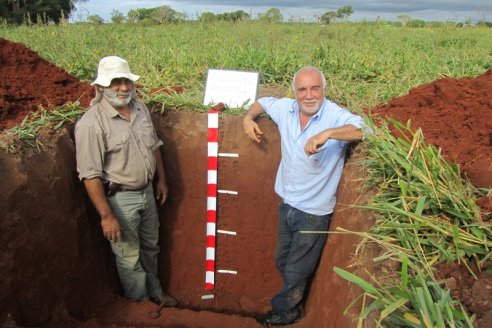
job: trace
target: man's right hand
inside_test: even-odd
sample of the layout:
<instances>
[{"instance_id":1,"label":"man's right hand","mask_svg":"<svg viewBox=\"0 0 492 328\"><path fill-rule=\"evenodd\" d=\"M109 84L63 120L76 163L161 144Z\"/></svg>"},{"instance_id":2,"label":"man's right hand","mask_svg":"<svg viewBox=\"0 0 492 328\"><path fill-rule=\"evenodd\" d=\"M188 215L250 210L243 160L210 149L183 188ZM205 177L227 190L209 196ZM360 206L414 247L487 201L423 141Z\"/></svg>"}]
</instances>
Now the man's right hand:
<instances>
[{"instance_id":1,"label":"man's right hand","mask_svg":"<svg viewBox=\"0 0 492 328\"><path fill-rule=\"evenodd\" d=\"M104 218L101 218L101 225L104 237L109 240L115 242L121 240L121 228L119 223L115 216L111 214Z\"/></svg>"},{"instance_id":2,"label":"man's right hand","mask_svg":"<svg viewBox=\"0 0 492 328\"><path fill-rule=\"evenodd\" d=\"M243 120L243 125L245 133L248 135L251 140L257 142L255 143L260 143L262 138L263 134L259 127L257 123L250 118L246 116Z\"/></svg>"},{"instance_id":3,"label":"man's right hand","mask_svg":"<svg viewBox=\"0 0 492 328\"><path fill-rule=\"evenodd\" d=\"M101 217L101 224L103 232L104 237L111 241L115 242L121 239L120 225L113 213L111 207L105 194L103 184L100 178L96 177L91 179L84 179L83 181L86 188L88 194L92 202L96 208L98 212Z\"/></svg>"},{"instance_id":4,"label":"man's right hand","mask_svg":"<svg viewBox=\"0 0 492 328\"><path fill-rule=\"evenodd\" d=\"M251 106L246 113L243 122L243 126L244 130L248 136L251 140L257 142L255 143L260 143L262 139L263 133L257 124L254 120L258 117L265 112L264 110L258 101L255 101Z\"/></svg>"}]
</instances>

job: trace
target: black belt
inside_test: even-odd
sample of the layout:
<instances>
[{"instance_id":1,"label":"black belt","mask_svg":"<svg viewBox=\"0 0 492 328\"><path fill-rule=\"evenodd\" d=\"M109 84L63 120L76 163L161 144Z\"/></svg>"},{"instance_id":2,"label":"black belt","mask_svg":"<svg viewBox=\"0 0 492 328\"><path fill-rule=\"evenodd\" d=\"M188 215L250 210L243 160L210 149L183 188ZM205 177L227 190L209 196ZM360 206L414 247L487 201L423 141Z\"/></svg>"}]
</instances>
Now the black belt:
<instances>
[{"instance_id":1,"label":"black belt","mask_svg":"<svg viewBox=\"0 0 492 328\"><path fill-rule=\"evenodd\" d=\"M133 189L125 187L121 185L120 186L119 190L117 191L123 191L121 192L130 191L139 192L145 190L148 186L148 184L143 187L138 189Z\"/></svg>"},{"instance_id":2,"label":"black belt","mask_svg":"<svg viewBox=\"0 0 492 328\"><path fill-rule=\"evenodd\" d=\"M140 192L144 190L148 187L148 184L142 188L138 189L132 189L125 187L122 185L118 183L106 181L102 183L105 191L105 193L108 197L112 196L118 192L128 192L126 191Z\"/></svg>"}]
</instances>

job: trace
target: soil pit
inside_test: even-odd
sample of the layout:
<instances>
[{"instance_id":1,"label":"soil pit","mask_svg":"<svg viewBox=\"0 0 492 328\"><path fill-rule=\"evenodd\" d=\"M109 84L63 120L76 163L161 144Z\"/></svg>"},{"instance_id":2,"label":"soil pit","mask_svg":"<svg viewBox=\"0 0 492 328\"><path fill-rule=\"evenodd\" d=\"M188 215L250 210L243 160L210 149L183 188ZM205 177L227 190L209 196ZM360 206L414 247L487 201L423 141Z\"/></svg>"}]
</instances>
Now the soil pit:
<instances>
[{"instance_id":1,"label":"soil pit","mask_svg":"<svg viewBox=\"0 0 492 328\"><path fill-rule=\"evenodd\" d=\"M274 179L279 160L279 136L275 125L265 117L259 122L267 141L260 146L254 144L243 134L241 117L222 114L220 118L220 152L239 153L239 158L219 158L219 188L239 191L238 196L221 194L218 198L218 229L235 231L237 236L218 234L216 250L216 269L238 271L235 275L217 273L215 290L205 291L206 176L207 164L207 114L169 111L163 115L153 114L154 123L165 144L163 152L170 191L169 201L160 210L160 277L164 288L180 301L177 309L164 309L160 318L152 319L147 316L156 306L149 302L135 303L122 299L110 247L100 231L99 220L76 174L72 125L54 133L46 128L41 136L45 149L41 151L25 151L15 154L0 152L0 167L4 178L0 188L0 238L4 251L0 253L0 321L4 326L99 327L259 327L253 317L268 310L270 297L281 287L281 281L273 262L277 230L277 206L279 200L273 192ZM11 83L1 85L0 122L9 127L23 119L27 111L38 110L36 104L49 104L43 102L51 92L64 94L61 103L83 99L82 103L87 105L92 88L44 60L22 45L0 39L2 71ZM306 306L306 317L294 326L301 327L356 327L356 309L344 317L343 311L361 291L332 272L335 266L363 275L363 267L373 272L371 249L361 256L356 266L351 266L356 246L360 240L354 236L334 234L330 236L311 287ZM447 111L445 106L425 106L427 112L419 122L429 143L433 143L433 137L426 134L426 127L436 128L436 120L431 114L439 110L440 118L447 126L456 120L456 112L468 108L469 128L460 127L459 133L448 134L439 145L444 151L454 151L459 138L468 138L468 146L479 144L490 166L491 144L482 144L483 136L490 132L490 125L479 125L486 120L472 119L477 113L470 104L489 103L480 115L490 114L492 106L485 92L469 92L491 81L491 73L476 79L464 79L471 82L463 94L462 80L447 79L435 82L454 89L453 97L463 106ZM362 189L364 176L357 164L357 150L346 166L339 190L338 201L331 229L339 227L355 231L365 231L374 223L369 213L356 210L349 205L364 203L371 195ZM413 91L409 95L395 99L399 113L413 114L419 94ZM472 299L467 306L477 311L478 325L490 316L491 307L474 307ZM490 275L470 283L481 284L479 288L491 288ZM31 106L21 105L23 90L29 90ZM479 161L474 157L467 158L465 150L461 156L450 160ZM51 73L40 79L33 66ZM422 103L434 100L432 94L426 93ZM202 295L214 294L214 299L203 300ZM382 106L376 113L383 113L387 107ZM37 88L27 89L36 80ZM491 201L481 200L485 207ZM55 81L71 81L64 84Z\"/></svg>"}]
</instances>

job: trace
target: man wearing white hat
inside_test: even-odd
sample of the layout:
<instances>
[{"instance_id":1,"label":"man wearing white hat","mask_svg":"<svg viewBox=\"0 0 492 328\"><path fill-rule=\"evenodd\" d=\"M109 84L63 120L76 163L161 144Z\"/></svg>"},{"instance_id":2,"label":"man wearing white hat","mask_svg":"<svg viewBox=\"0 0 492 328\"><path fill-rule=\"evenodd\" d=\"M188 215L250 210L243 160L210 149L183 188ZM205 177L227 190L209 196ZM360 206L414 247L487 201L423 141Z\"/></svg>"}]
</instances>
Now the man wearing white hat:
<instances>
[{"instance_id":1,"label":"man wearing white hat","mask_svg":"<svg viewBox=\"0 0 492 328\"><path fill-rule=\"evenodd\" d=\"M98 66L97 77L93 83L97 95L91 102L91 107L82 117L76 125L75 131L77 160L77 170L91 200L100 215L103 234L110 241L124 293L128 299L139 301L151 300L163 306L177 306L177 301L163 292L157 275L159 247L158 243L159 221L152 183L155 174L157 175L155 192L161 206L166 201L168 190L160 148L162 141L158 139L149 112L144 103L137 98L134 83L141 77L131 72L127 61L117 56L109 56L101 59Z\"/></svg>"}]
</instances>

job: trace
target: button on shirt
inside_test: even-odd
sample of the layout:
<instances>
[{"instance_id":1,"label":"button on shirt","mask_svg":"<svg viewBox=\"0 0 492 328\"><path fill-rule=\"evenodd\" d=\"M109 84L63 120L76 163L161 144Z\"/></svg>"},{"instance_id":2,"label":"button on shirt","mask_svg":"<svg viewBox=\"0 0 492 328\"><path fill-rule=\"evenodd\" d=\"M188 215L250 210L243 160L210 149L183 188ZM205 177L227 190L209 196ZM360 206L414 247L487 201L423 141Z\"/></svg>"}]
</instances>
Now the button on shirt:
<instances>
[{"instance_id":1,"label":"button on shirt","mask_svg":"<svg viewBox=\"0 0 492 328\"><path fill-rule=\"evenodd\" d=\"M276 193L282 198L284 202L304 212L316 215L323 215L332 213L336 202L336 192L343 170L346 148L350 142L330 139L320 148L319 153L309 156L304 152L304 148L309 138L327 129L340 127L349 124L361 129L364 123L361 117L353 114L347 110L330 101L325 99L320 109L310 120L301 132L298 103L295 99L285 98L281 99L266 97L258 100L260 104L278 126L281 137L281 150L282 156L276 178L275 187Z\"/></svg>"},{"instance_id":2,"label":"button on shirt","mask_svg":"<svg viewBox=\"0 0 492 328\"><path fill-rule=\"evenodd\" d=\"M97 177L101 179L118 183L131 190L136 190L145 187L153 178L156 168L156 162L154 152L163 142L157 137L148 108L140 101L133 98L129 104L130 108L130 121L123 117L106 99L102 98L100 102L91 107L83 116L77 124L75 130L77 157L77 168L80 179L89 179Z\"/></svg>"}]
</instances>

